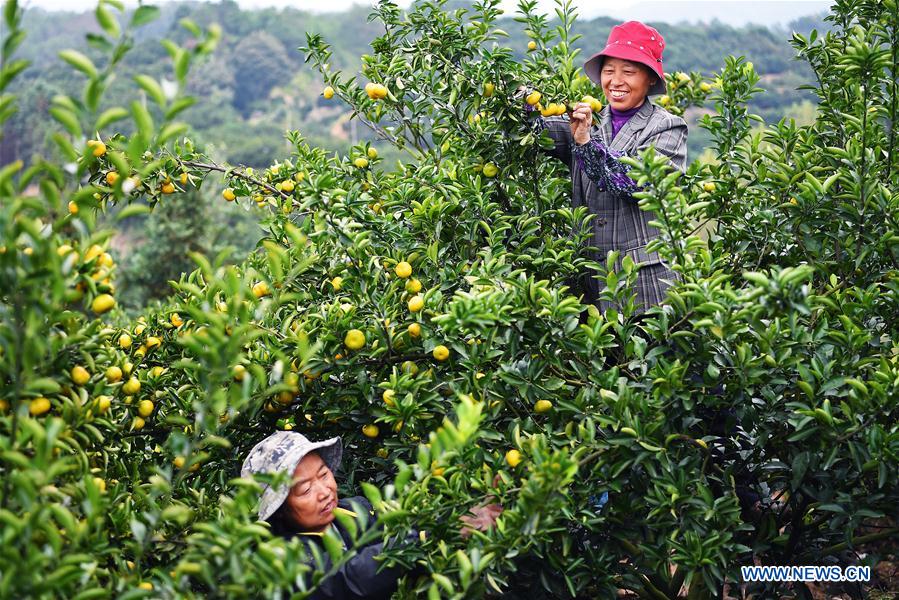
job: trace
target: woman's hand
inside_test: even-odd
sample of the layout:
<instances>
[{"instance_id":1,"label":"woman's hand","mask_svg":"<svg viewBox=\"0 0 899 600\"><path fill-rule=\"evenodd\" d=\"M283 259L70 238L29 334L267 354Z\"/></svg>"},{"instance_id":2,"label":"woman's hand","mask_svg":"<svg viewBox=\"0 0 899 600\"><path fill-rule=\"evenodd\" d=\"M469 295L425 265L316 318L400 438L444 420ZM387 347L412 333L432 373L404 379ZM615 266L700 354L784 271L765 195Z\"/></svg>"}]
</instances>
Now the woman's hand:
<instances>
[{"instance_id":1,"label":"woman's hand","mask_svg":"<svg viewBox=\"0 0 899 600\"><path fill-rule=\"evenodd\" d=\"M473 507L467 515L460 517L464 525L461 529L460 533L463 538L468 538L474 530L485 531L494 525L495 522L503 511L502 505L495 503L488 503Z\"/></svg>"},{"instance_id":2,"label":"woman's hand","mask_svg":"<svg viewBox=\"0 0 899 600\"><path fill-rule=\"evenodd\" d=\"M592 110L589 104L581 102L575 105L575 108L570 115L570 126L572 135L574 140L577 145L583 145L590 141L590 131L592 124Z\"/></svg>"}]
</instances>

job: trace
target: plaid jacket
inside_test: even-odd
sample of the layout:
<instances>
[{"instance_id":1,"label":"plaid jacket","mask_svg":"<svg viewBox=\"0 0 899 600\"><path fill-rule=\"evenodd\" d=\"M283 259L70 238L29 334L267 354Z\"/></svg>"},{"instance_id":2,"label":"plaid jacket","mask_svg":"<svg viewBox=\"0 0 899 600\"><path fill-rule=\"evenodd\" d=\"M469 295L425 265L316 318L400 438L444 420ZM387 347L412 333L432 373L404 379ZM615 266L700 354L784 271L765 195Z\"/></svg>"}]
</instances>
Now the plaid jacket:
<instances>
[{"instance_id":1,"label":"plaid jacket","mask_svg":"<svg viewBox=\"0 0 899 600\"><path fill-rule=\"evenodd\" d=\"M598 262L604 263L607 252L620 250L619 265L621 257L628 255L637 263L642 264L635 287L638 313L663 301L668 283L676 278L676 274L665 265L657 253L647 253L644 246L658 235L658 230L648 224L657 217L653 212L640 210L634 197L618 195L604 189L588 177L582 162L575 158L568 116L543 118L547 131L554 142L554 147L548 153L566 163L570 168L572 180L572 203L574 207L587 206L595 216L592 222L593 234L592 245L596 247ZM606 106L599 113L600 126L593 124L591 138L600 142L607 148L632 156L654 144L657 152L670 157L673 166L683 172L686 168L686 149L687 127L684 120L651 103L647 97L637 113L630 118L613 139L610 108ZM581 283L588 301L595 302L603 284L592 277L585 277ZM579 152L595 151L591 145L584 145ZM599 302L600 309L604 310L609 307L607 302Z\"/></svg>"}]
</instances>

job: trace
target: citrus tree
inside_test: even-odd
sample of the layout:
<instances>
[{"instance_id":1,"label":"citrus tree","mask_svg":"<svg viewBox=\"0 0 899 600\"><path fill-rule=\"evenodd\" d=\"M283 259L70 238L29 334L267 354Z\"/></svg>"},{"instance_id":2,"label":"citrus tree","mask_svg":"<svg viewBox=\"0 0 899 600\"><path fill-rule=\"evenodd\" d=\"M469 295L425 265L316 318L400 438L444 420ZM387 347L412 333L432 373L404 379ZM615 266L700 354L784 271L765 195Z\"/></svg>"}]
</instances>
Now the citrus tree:
<instances>
[{"instance_id":1,"label":"citrus tree","mask_svg":"<svg viewBox=\"0 0 899 600\"><path fill-rule=\"evenodd\" d=\"M746 105L760 79L745 58L727 58L719 74L671 74L661 103L674 112L711 102L715 110L701 121L713 138L716 161L676 173L652 150L628 159L641 207L655 212L661 236L652 246L680 275L665 304L637 317L632 288L639 266L615 253L598 257L588 245L592 215L570 206L568 171L547 156L539 119L603 96L581 73L570 30L576 15L563 1L553 22L522 0L517 16L531 41L526 48L505 48L497 0L450 12L443 2L420 2L406 12L384 0L371 13L385 27L355 76L334 71L325 39L309 34L303 51L325 78L324 98L346 103L377 137L405 153L398 165L386 165L367 141L335 156L308 145L298 131L286 134L296 152L262 171L215 163L175 119L192 101L182 93L191 62L213 50L219 33L182 22L196 40L184 47L164 41L173 63L173 81L133 75L140 97L128 107L104 106L103 95L137 28L157 14L146 5L127 16L119 2L103 0L95 13L104 34L88 38L101 59L66 50L60 57L86 76L83 96L55 98L50 115L60 123L59 157L5 166L1 172L0 306L2 593L11 596L303 596L348 555L326 540L332 567L254 521L258 483L237 477L244 453L274 429L295 429L316 440L339 434L347 448L340 478L342 494L366 493L390 543L387 558L408 568L399 597L608 597L625 588L646 598L713 597L738 580L740 565L849 562L860 544L896 539L899 371L897 233L897 11L896 1L836 3L827 36L794 37L792 44L818 75L819 119L807 128L783 122L756 130ZM115 307L115 260L97 215L134 216L200 188L257 211L266 237L240 266L194 253L197 269L174 282L170 299L132 322ZM17 2L6 1L2 86L26 66L10 57L23 38ZM489 531L461 531L459 517L485 503L502 503L503 514ZM585 277L601 278L611 308L601 313L579 293ZM15 97L5 95L0 119L14 111ZM755 506L739 505L749 491L761 499ZM361 544L377 535L356 525Z\"/></svg>"}]
</instances>

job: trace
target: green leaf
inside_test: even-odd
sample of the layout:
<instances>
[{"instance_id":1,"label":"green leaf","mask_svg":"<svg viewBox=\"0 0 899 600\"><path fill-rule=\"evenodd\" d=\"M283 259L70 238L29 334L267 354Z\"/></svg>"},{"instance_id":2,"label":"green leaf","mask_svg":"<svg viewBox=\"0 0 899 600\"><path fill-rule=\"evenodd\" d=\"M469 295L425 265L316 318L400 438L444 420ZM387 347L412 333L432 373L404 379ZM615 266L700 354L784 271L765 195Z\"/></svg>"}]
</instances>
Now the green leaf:
<instances>
[{"instance_id":1,"label":"green leaf","mask_svg":"<svg viewBox=\"0 0 899 600\"><path fill-rule=\"evenodd\" d=\"M99 131L111 123L126 118L129 114L125 108L121 107L114 107L106 110L99 116L95 125L94 129Z\"/></svg>"},{"instance_id":2,"label":"green leaf","mask_svg":"<svg viewBox=\"0 0 899 600\"><path fill-rule=\"evenodd\" d=\"M166 119L169 120L173 118L182 111L196 103L196 99L193 97L183 97L174 101L167 110L165 114Z\"/></svg>"},{"instance_id":3,"label":"green leaf","mask_svg":"<svg viewBox=\"0 0 899 600\"><path fill-rule=\"evenodd\" d=\"M185 17L180 20L179 24L186 29L191 32L194 36L198 38L202 36L202 31L196 23L191 19Z\"/></svg>"},{"instance_id":4,"label":"green leaf","mask_svg":"<svg viewBox=\"0 0 899 600\"><path fill-rule=\"evenodd\" d=\"M140 136L146 144L151 139L154 132L154 127L152 118L149 112L143 104L134 100L131 105L131 109L132 115Z\"/></svg>"},{"instance_id":5,"label":"green leaf","mask_svg":"<svg viewBox=\"0 0 899 600\"><path fill-rule=\"evenodd\" d=\"M134 216L149 214L151 211L150 207L144 204L130 204L119 212L116 217L116 221L121 221Z\"/></svg>"},{"instance_id":6,"label":"green leaf","mask_svg":"<svg viewBox=\"0 0 899 600\"><path fill-rule=\"evenodd\" d=\"M86 107L91 111L95 111L97 108L105 90L105 82L103 78L89 80L86 86L85 93L84 92Z\"/></svg>"},{"instance_id":7,"label":"green leaf","mask_svg":"<svg viewBox=\"0 0 899 600\"><path fill-rule=\"evenodd\" d=\"M340 558L343 552L342 542L337 537L337 535L331 527L321 537L324 546L333 563L336 563Z\"/></svg>"},{"instance_id":8,"label":"green leaf","mask_svg":"<svg viewBox=\"0 0 899 600\"><path fill-rule=\"evenodd\" d=\"M154 6L140 6L134 12L131 19L131 27L137 27L153 21L159 17L160 13L160 9Z\"/></svg>"},{"instance_id":9,"label":"green leaf","mask_svg":"<svg viewBox=\"0 0 899 600\"><path fill-rule=\"evenodd\" d=\"M168 140L181 134L187 132L188 128L187 124L180 122L173 123L169 123L164 126L160 132L158 138L158 143L161 145L165 144Z\"/></svg>"},{"instance_id":10,"label":"green leaf","mask_svg":"<svg viewBox=\"0 0 899 600\"><path fill-rule=\"evenodd\" d=\"M4 18L6 25L9 30L12 30L16 28L16 19L18 11L18 7L17 0L7 0L7 1L4 7Z\"/></svg>"},{"instance_id":11,"label":"green leaf","mask_svg":"<svg viewBox=\"0 0 899 600\"><path fill-rule=\"evenodd\" d=\"M176 77L179 82L183 82L188 72L190 56L185 50L179 49L180 51L174 59L174 69Z\"/></svg>"},{"instance_id":12,"label":"green leaf","mask_svg":"<svg viewBox=\"0 0 899 600\"><path fill-rule=\"evenodd\" d=\"M133 78L139 86L150 96L155 103L161 107L163 107L166 102L165 95L161 86L155 79L147 75L137 75Z\"/></svg>"},{"instance_id":13,"label":"green leaf","mask_svg":"<svg viewBox=\"0 0 899 600\"><path fill-rule=\"evenodd\" d=\"M2 76L0 76L0 89L1 89L18 74L30 65L29 61L20 58L19 60L13 61L5 65L2 71Z\"/></svg>"},{"instance_id":14,"label":"green leaf","mask_svg":"<svg viewBox=\"0 0 899 600\"><path fill-rule=\"evenodd\" d=\"M96 78L98 74L96 68L90 59L82 53L75 50L64 50L59 53L59 57L69 64L89 77Z\"/></svg>"},{"instance_id":15,"label":"green leaf","mask_svg":"<svg viewBox=\"0 0 899 600\"><path fill-rule=\"evenodd\" d=\"M88 45L103 52L110 52L113 48L113 44L108 39L101 35L93 33L87 33L86 37Z\"/></svg>"},{"instance_id":16,"label":"green leaf","mask_svg":"<svg viewBox=\"0 0 899 600\"><path fill-rule=\"evenodd\" d=\"M49 112L54 119L58 122L73 136L78 137L82 135L82 130L80 124L76 115L70 111L61 107L58 106L49 108Z\"/></svg>"},{"instance_id":17,"label":"green leaf","mask_svg":"<svg viewBox=\"0 0 899 600\"><path fill-rule=\"evenodd\" d=\"M118 22L114 15L101 3L97 6L95 14L98 22L105 32L112 38L118 38L121 33L120 27Z\"/></svg>"},{"instance_id":18,"label":"green leaf","mask_svg":"<svg viewBox=\"0 0 899 600\"><path fill-rule=\"evenodd\" d=\"M377 509L382 502L380 491L377 487L367 482L362 482L361 485L363 492L374 508Z\"/></svg>"}]
</instances>

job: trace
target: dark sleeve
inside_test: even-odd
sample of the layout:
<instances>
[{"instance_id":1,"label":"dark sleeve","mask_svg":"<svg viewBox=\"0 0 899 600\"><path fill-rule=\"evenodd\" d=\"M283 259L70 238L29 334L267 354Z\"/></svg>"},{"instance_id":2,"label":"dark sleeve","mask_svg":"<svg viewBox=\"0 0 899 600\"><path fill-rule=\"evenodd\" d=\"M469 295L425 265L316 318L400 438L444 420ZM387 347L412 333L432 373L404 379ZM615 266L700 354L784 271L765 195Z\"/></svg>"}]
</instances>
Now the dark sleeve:
<instances>
[{"instance_id":1,"label":"dark sleeve","mask_svg":"<svg viewBox=\"0 0 899 600\"><path fill-rule=\"evenodd\" d=\"M609 148L600 140L594 137L584 145L571 144L571 154L590 180L595 182L601 191L608 191L616 195L630 195L637 189L636 182L626 175L630 168L619 160L625 153ZM652 145L658 153L668 157L673 167L683 172L686 167L686 145L687 129L686 124L681 118L676 121L672 119L664 122L657 132L651 132L637 147L633 153L635 155Z\"/></svg>"},{"instance_id":2,"label":"dark sleeve","mask_svg":"<svg viewBox=\"0 0 899 600\"><path fill-rule=\"evenodd\" d=\"M359 549L356 555L343 564L336 573L322 581L310 598L314 600L363 600L388 599L396 589L398 579L402 576L402 572L398 567L379 569L380 563L374 559L382 553L382 544L378 542Z\"/></svg>"},{"instance_id":3,"label":"dark sleeve","mask_svg":"<svg viewBox=\"0 0 899 600\"><path fill-rule=\"evenodd\" d=\"M334 599L361 600L388 599L396 589L398 579L405 573L398 567L380 568L382 563L375 559L383 552L383 543L377 542L358 549L356 554L341 566L336 573L322 581L310 598L314 600L330 600ZM368 511L368 527L374 527L376 517L369 501L365 497L358 496L340 502L340 506L350 509L359 509ZM325 570L330 569L331 563L327 553L323 553L326 563Z\"/></svg>"},{"instance_id":4,"label":"dark sleeve","mask_svg":"<svg viewBox=\"0 0 899 600\"><path fill-rule=\"evenodd\" d=\"M569 121L567 116L542 117L538 115L534 126L536 131L546 131L554 143L552 148L539 148L544 152L562 161L569 166L571 162L571 146L573 142Z\"/></svg>"},{"instance_id":5,"label":"dark sleeve","mask_svg":"<svg viewBox=\"0 0 899 600\"><path fill-rule=\"evenodd\" d=\"M686 171L688 129L686 123L682 118L670 114L661 126L638 145L636 152L642 152L651 145L655 146L656 152L668 157L673 167L682 172Z\"/></svg>"}]
</instances>

